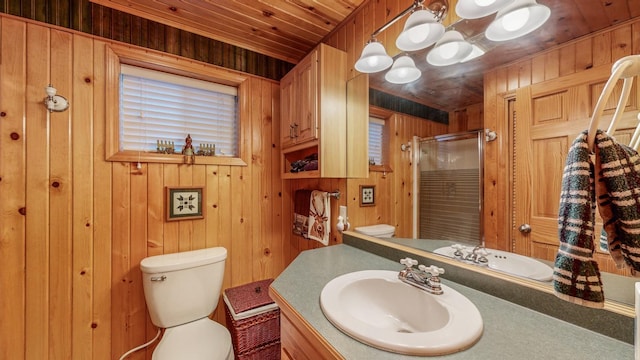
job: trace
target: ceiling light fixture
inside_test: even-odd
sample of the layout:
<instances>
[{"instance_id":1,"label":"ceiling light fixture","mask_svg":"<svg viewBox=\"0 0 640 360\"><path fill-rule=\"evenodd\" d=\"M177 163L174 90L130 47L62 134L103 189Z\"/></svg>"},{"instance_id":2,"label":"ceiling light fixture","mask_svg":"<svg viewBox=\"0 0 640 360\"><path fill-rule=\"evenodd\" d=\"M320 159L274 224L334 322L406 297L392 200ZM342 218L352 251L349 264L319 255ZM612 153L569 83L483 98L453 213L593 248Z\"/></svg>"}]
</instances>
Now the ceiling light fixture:
<instances>
[{"instance_id":1,"label":"ceiling light fixture","mask_svg":"<svg viewBox=\"0 0 640 360\"><path fill-rule=\"evenodd\" d=\"M415 66L415 62L407 55L403 55L397 59L394 63L392 67L385 75L385 80L391 83L398 84L404 84L412 82L418 79L421 75L421 71Z\"/></svg>"},{"instance_id":2,"label":"ceiling light fixture","mask_svg":"<svg viewBox=\"0 0 640 360\"><path fill-rule=\"evenodd\" d=\"M426 58L427 62L435 66L445 66L457 63L468 57L472 53L472 48L471 44L467 42L459 32L454 30L450 30L445 33L435 46L428 54Z\"/></svg>"},{"instance_id":3,"label":"ceiling light fixture","mask_svg":"<svg viewBox=\"0 0 640 360\"><path fill-rule=\"evenodd\" d=\"M355 69L363 73L369 73L378 72L386 69L392 65L393 60L386 52L383 45L374 39L371 39L364 48L361 56L355 65Z\"/></svg>"},{"instance_id":4,"label":"ceiling light fixture","mask_svg":"<svg viewBox=\"0 0 640 360\"><path fill-rule=\"evenodd\" d=\"M486 52L483 48L475 44L471 44L472 48L472 50L470 54L465 58L460 61L462 63L472 60L485 54Z\"/></svg>"},{"instance_id":5,"label":"ceiling light fixture","mask_svg":"<svg viewBox=\"0 0 640 360\"><path fill-rule=\"evenodd\" d=\"M484 17L494 13L514 1L515 0L459 0L455 9L456 14L461 17L467 19L476 19Z\"/></svg>"},{"instance_id":6,"label":"ceiling light fixture","mask_svg":"<svg viewBox=\"0 0 640 360\"><path fill-rule=\"evenodd\" d=\"M356 70L363 73L376 73L391 68L385 77L388 81L398 84L408 83L420 77L420 71L406 52L421 50L436 44L426 57L429 64L437 66L444 66L472 60L484 54L487 51L473 42L483 36L492 41L502 41L511 40L527 34L541 26L550 17L550 8L537 4L535 0L458 0L456 7L457 14L464 19L477 19L497 12L495 19L483 33L478 33L466 40L460 32L454 30L451 24L446 30L442 23L447 14L449 5L447 0L414 0L413 4L371 34L370 38L355 65ZM403 28L395 43L397 48L404 53L395 62L402 60L400 64L393 64L393 58L388 55L383 45L375 37L407 14L410 14Z\"/></svg>"},{"instance_id":7,"label":"ceiling light fixture","mask_svg":"<svg viewBox=\"0 0 640 360\"><path fill-rule=\"evenodd\" d=\"M432 45L444 34L445 29L443 25L439 23L436 14L428 10L422 8L413 12L409 17L406 22L403 30L396 40L396 45L400 50L407 51L414 51L423 49Z\"/></svg>"},{"instance_id":8,"label":"ceiling light fixture","mask_svg":"<svg viewBox=\"0 0 640 360\"><path fill-rule=\"evenodd\" d=\"M535 30L547 21L550 16L550 9L546 6L539 4L534 0L516 0L497 12L495 20L487 27L485 34L486 38L493 41L505 41L514 39L525 35Z\"/></svg>"}]
</instances>

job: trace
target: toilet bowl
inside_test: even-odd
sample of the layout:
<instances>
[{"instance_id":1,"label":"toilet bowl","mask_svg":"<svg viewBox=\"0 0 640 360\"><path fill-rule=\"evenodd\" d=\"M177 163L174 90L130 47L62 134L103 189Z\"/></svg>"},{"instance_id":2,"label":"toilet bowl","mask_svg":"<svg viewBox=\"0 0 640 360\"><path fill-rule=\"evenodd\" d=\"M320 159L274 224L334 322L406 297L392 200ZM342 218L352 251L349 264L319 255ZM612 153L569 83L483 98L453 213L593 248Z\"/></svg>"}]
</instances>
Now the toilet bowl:
<instances>
[{"instance_id":1,"label":"toilet bowl","mask_svg":"<svg viewBox=\"0 0 640 360\"><path fill-rule=\"evenodd\" d=\"M370 236L382 238L388 238L393 236L395 232L395 227L391 225L385 224L376 224L378 225L373 225L357 227L354 230L359 233Z\"/></svg>"},{"instance_id":2,"label":"toilet bowl","mask_svg":"<svg viewBox=\"0 0 640 360\"><path fill-rule=\"evenodd\" d=\"M176 359L193 360L232 360L234 356L230 333L224 326L208 318L217 306L221 291L227 252L222 246L206 249L154 256L143 259L140 264L142 273L145 298L151 319L154 325L166 329L152 356L152 360L172 360Z\"/></svg>"}]
</instances>

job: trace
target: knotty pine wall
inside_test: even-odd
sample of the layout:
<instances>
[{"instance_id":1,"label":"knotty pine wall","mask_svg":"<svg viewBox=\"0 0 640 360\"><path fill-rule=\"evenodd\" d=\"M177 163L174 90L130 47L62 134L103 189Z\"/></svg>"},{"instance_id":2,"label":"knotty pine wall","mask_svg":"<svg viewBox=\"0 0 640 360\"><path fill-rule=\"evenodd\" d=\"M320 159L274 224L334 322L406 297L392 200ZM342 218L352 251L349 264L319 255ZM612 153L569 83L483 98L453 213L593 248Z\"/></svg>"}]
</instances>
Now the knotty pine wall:
<instances>
[{"instance_id":1,"label":"knotty pine wall","mask_svg":"<svg viewBox=\"0 0 640 360\"><path fill-rule=\"evenodd\" d=\"M341 199L332 201L332 245L343 241L334 228L339 205L348 205L352 226L382 222L396 225L399 236L410 236L411 188L410 157L398 149L415 135L425 137L449 132L447 125L405 115L389 113L391 160L392 173L373 172L367 180L326 179L281 181L279 174L279 83L259 77L251 78L251 114L249 124L243 124L252 154L248 167L144 164L139 172L134 164L104 161L105 121L105 89L104 54L110 40L8 15L0 15L0 212L0 289L0 359L117 359L122 353L154 337L156 331L147 316L138 263L145 256L223 245L228 249L224 288L278 275L301 251L322 245L290 235L294 190L307 187L343 193ZM206 184L206 219L165 223L163 219L163 186ZM48 114L42 103L45 86L51 82L72 104L67 112ZM358 185L376 185L376 207L359 208ZM131 359L150 358L151 350L131 355ZM221 304L212 317L224 324ZM456 125L457 118L468 120L466 115L453 118L453 128L463 128L468 125Z\"/></svg>"},{"instance_id":2,"label":"knotty pine wall","mask_svg":"<svg viewBox=\"0 0 640 360\"><path fill-rule=\"evenodd\" d=\"M505 113L504 98L515 95L516 89L554 79L560 79L577 74L584 70L603 65L611 65L618 59L624 56L640 53L640 20L633 20L540 53L535 54L530 57L486 73L484 77L484 126L496 131L498 135L497 140L485 147L484 229L487 246L510 250L509 238L502 235L511 233L511 210L509 202L509 169L508 161L511 156L508 137L500 134L509 134L509 125Z\"/></svg>"},{"instance_id":3,"label":"knotty pine wall","mask_svg":"<svg viewBox=\"0 0 640 360\"><path fill-rule=\"evenodd\" d=\"M285 265L282 182L279 175L279 83L255 77L250 79L250 115L242 125L251 153L251 161L247 167L202 165L145 164L137 171L135 164L105 161L105 48L109 42L84 34L8 16L0 16L0 219L0 289L0 359L116 359L126 351L152 338L156 331L147 317L138 263L145 256L223 245L228 251L224 288L279 275ZM163 186L204 184L206 189L206 219L164 223ZM49 114L42 104L45 86L51 82L72 105L67 112ZM218 306L214 318L224 323L223 306ZM145 359L144 351L130 358Z\"/></svg>"}]
</instances>

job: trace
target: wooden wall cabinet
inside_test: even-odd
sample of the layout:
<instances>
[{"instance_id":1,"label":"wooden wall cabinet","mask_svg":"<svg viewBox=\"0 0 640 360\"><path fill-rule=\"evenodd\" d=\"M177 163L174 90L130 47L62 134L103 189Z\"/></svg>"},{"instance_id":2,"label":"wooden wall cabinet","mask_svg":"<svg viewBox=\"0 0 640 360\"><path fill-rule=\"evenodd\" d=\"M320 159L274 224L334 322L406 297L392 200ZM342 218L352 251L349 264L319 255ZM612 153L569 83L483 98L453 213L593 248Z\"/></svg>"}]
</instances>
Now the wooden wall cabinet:
<instances>
[{"instance_id":1,"label":"wooden wall cabinet","mask_svg":"<svg viewBox=\"0 0 640 360\"><path fill-rule=\"evenodd\" d=\"M318 57L319 49L316 49L309 54L293 69L281 80L281 106L282 112L281 135L281 145L283 149L298 144L310 141L317 139L318 118L317 114L318 104L317 94L319 85L317 81L318 67Z\"/></svg>"},{"instance_id":2,"label":"wooden wall cabinet","mask_svg":"<svg viewBox=\"0 0 640 360\"><path fill-rule=\"evenodd\" d=\"M347 176L347 106L346 83L347 71L346 52L321 43L281 80L281 119L282 177L286 179L299 178L343 178ZM294 173L290 172L292 163L305 158L317 153L319 169Z\"/></svg>"}]
</instances>

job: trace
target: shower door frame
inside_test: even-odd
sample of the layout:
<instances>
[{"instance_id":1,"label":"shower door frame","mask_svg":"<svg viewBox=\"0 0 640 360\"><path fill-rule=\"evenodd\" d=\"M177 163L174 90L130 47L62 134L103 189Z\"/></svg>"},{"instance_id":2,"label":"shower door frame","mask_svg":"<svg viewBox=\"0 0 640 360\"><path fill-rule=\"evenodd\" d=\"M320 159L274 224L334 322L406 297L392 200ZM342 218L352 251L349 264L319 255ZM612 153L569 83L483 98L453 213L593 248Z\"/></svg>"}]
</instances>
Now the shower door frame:
<instances>
[{"instance_id":1,"label":"shower door frame","mask_svg":"<svg viewBox=\"0 0 640 360\"><path fill-rule=\"evenodd\" d=\"M484 211L483 207L484 199L484 161L483 157L485 142L486 142L485 129L476 130L456 133L446 134L429 137L421 138L417 136L413 137L412 149L414 149L412 156L413 197L412 198L413 217L412 226L412 238L419 238L420 200L420 167L421 143L428 141L451 141L477 138L478 148L478 167L479 175L478 192L479 232L478 236L480 243L483 247L485 242L484 229Z\"/></svg>"}]
</instances>

